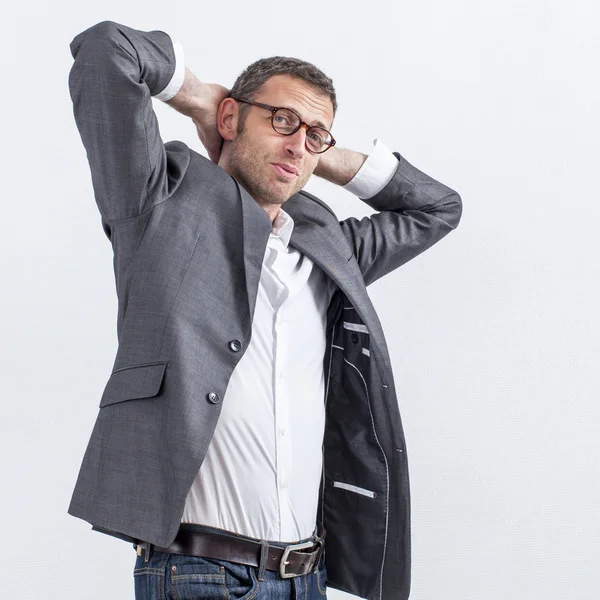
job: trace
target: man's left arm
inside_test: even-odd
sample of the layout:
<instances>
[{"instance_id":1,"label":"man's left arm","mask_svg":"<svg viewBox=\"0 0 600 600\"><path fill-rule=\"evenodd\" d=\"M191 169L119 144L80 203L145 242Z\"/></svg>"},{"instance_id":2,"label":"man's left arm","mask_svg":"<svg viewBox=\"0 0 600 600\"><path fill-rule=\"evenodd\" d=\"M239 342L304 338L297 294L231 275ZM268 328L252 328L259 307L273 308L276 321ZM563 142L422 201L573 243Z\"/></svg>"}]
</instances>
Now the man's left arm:
<instances>
[{"instance_id":1,"label":"man's left arm","mask_svg":"<svg viewBox=\"0 0 600 600\"><path fill-rule=\"evenodd\" d=\"M392 153L378 140L370 157L348 149L333 147L321 156L314 174L342 186L356 195L368 205L378 212L361 220L351 217L338 222L352 248L367 286L397 268L435 244L458 225L462 212L462 202L458 193L427 175L412 165L397 152Z\"/></svg>"}]
</instances>

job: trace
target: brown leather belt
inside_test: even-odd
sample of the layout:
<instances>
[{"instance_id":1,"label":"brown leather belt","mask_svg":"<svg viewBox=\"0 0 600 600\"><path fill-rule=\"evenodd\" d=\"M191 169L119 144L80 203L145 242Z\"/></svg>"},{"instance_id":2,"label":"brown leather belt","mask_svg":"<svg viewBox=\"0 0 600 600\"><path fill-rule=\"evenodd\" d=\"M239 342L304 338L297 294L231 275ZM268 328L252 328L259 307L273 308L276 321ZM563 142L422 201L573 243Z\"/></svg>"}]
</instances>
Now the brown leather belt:
<instances>
[{"instance_id":1,"label":"brown leather belt","mask_svg":"<svg viewBox=\"0 0 600 600\"><path fill-rule=\"evenodd\" d=\"M138 554L141 554L141 547L151 548L150 552L155 551L220 559L252 566L260 567L261 549L261 542L234 536L233 532L229 535L216 532L203 532L181 526L173 543L165 548L146 543L138 544ZM325 531L319 522L317 532L313 539L302 543L292 544L282 547L272 545L265 542L267 549L266 569L279 572L282 578L289 578L307 574L312 570L316 571L324 547Z\"/></svg>"}]
</instances>

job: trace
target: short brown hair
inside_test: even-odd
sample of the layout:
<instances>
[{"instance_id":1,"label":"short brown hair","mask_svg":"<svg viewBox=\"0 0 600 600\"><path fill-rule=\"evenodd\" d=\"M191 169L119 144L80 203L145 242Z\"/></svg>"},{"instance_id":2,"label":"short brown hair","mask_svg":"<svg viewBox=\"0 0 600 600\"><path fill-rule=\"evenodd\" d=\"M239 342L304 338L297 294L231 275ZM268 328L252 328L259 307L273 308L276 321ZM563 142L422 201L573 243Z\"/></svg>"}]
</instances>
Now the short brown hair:
<instances>
[{"instance_id":1,"label":"short brown hair","mask_svg":"<svg viewBox=\"0 0 600 600\"><path fill-rule=\"evenodd\" d=\"M246 98L252 100L263 85L272 77L276 75L288 75L303 80L330 98L332 104L334 117L337 109L337 102L335 90L332 80L313 64L297 58L289 57L275 56L260 59L251 64L239 75L230 91L230 96L234 98ZM238 126L238 132L242 129L250 105L242 104L240 108Z\"/></svg>"}]
</instances>

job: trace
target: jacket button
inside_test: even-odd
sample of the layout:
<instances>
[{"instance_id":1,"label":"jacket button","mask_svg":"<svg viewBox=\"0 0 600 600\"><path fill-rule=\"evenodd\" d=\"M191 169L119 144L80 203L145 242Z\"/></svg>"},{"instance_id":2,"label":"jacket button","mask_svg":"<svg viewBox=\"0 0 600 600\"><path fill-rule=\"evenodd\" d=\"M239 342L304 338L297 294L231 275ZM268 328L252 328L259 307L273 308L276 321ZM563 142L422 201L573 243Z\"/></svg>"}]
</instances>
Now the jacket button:
<instances>
[{"instance_id":1,"label":"jacket button","mask_svg":"<svg viewBox=\"0 0 600 600\"><path fill-rule=\"evenodd\" d=\"M237 352L241 349L241 342L238 340L234 339L229 342L229 346L232 351Z\"/></svg>"},{"instance_id":2,"label":"jacket button","mask_svg":"<svg viewBox=\"0 0 600 600\"><path fill-rule=\"evenodd\" d=\"M213 392L211 392L207 394L207 399L211 402L216 404L216 403L220 402L220 397L217 393Z\"/></svg>"},{"instance_id":3,"label":"jacket button","mask_svg":"<svg viewBox=\"0 0 600 600\"><path fill-rule=\"evenodd\" d=\"M351 339L354 344L358 343L359 339L358 334L356 333L352 333Z\"/></svg>"}]
</instances>

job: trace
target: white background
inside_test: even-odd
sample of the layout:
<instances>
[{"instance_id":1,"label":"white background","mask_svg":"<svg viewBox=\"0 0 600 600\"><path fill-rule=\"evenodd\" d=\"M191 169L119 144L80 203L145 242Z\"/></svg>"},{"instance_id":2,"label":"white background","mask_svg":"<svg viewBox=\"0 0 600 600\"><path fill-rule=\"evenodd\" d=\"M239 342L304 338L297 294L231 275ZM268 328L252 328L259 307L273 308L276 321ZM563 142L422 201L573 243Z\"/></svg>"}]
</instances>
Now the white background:
<instances>
[{"instance_id":1,"label":"white background","mask_svg":"<svg viewBox=\"0 0 600 600\"><path fill-rule=\"evenodd\" d=\"M334 130L339 145L368 153L376 136L418 168L459 192L464 204L460 226L432 248L369 288L388 340L408 446L412 493L413 578L411 600L595 600L599 597L600 375L599 305L600 9L591 1L516 1L324 2L106 2L89 6L83 2L15 3L3 7L0 27L2 94L1 192L2 198L2 359L0 597L19 599L133 599L133 546L91 530L91 526L65 512L116 351L116 305L111 251L94 202L87 158L73 119L67 79L72 62L68 44L77 33L106 18L142 30L162 29L184 45L187 65L203 81L231 86L236 76L256 58L282 53L312 61L334 79L340 103ZM331 205L340 218L369 215L373 211L350 193L315 178L307 187ZM190 120L155 100L163 140L180 139L204 153ZM351 597L331 589L331 599Z\"/></svg>"}]
</instances>

